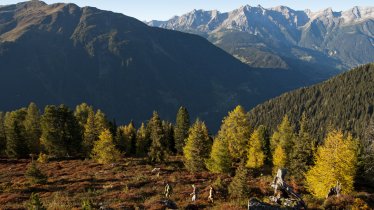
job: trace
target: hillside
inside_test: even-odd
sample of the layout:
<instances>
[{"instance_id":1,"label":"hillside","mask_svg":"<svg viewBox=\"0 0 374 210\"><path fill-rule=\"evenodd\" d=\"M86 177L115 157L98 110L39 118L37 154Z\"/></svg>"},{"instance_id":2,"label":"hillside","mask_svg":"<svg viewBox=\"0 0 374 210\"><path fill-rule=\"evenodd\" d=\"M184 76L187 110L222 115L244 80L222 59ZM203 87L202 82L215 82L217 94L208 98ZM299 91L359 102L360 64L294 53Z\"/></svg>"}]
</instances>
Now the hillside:
<instances>
[{"instance_id":1,"label":"hillside","mask_svg":"<svg viewBox=\"0 0 374 210\"><path fill-rule=\"evenodd\" d=\"M246 5L229 12L195 10L183 15L174 17L166 21L150 21L149 25L201 35L250 66L258 67L287 69L298 69L297 62L301 62L304 66L308 66L312 72L317 72L335 69L345 70L361 64L373 62L374 51L373 42L373 26L374 11L373 7L354 7L346 11L338 12L334 11L330 8L321 11L313 12L309 10L300 11L284 6L280 6L272 8L254 7Z\"/></svg>"},{"instance_id":2,"label":"hillside","mask_svg":"<svg viewBox=\"0 0 374 210\"><path fill-rule=\"evenodd\" d=\"M309 125L314 135L318 136L320 140L322 139L328 127L337 128L350 132L356 136L361 137L364 130L367 126L371 117L373 117L374 95L374 64L368 64L356 68L315 86L303 88L282 95L257 106L250 111L250 116L253 126L264 125L274 129L286 113L291 121L296 125L304 111L307 115Z\"/></svg>"},{"instance_id":3,"label":"hillside","mask_svg":"<svg viewBox=\"0 0 374 210\"><path fill-rule=\"evenodd\" d=\"M250 107L289 90L315 82L301 72L258 70L250 68L199 36L157 28L150 27L136 19L120 14L89 7L81 8L73 4L56 4L48 5L40 1L31 1L0 7L0 89L4 91L0 96L0 110L5 111L27 105L32 100L40 106L63 103L72 107L84 101L104 110L110 118L116 118L121 124L124 119L132 119L136 122L144 121L156 109L166 119L173 120L177 109L182 105L187 107L193 118L198 116L214 128L218 128L218 124L209 122L218 122L228 110L239 104Z\"/></svg>"}]
</instances>

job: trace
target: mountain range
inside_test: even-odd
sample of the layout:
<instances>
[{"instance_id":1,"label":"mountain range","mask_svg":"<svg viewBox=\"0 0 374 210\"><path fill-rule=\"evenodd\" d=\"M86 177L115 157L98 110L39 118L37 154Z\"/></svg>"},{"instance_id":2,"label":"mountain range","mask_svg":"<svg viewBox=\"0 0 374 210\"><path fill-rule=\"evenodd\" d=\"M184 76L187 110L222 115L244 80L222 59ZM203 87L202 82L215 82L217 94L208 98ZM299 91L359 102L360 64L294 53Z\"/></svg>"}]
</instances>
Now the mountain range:
<instances>
[{"instance_id":1,"label":"mountain range","mask_svg":"<svg viewBox=\"0 0 374 210\"><path fill-rule=\"evenodd\" d=\"M238 104L249 108L289 90L315 83L301 71L295 71L251 68L200 36L148 26L142 22L122 14L105 11L90 7L81 8L74 4L46 4L40 1L29 1L0 7L0 91L0 110L5 111L25 106L32 101L41 107L47 104L65 104L73 107L81 102L85 102L103 110L111 118L116 118L121 125L125 120L139 122L149 119L153 110L157 110L164 119L174 120L177 109L182 105L187 107L192 118L199 117L207 122L210 127L215 130L223 116Z\"/></svg>"},{"instance_id":2,"label":"mountain range","mask_svg":"<svg viewBox=\"0 0 374 210\"><path fill-rule=\"evenodd\" d=\"M309 67L312 71L311 76L321 68L334 74L334 70L345 70L356 66L374 61L374 7L357 7L341 12L335 12L330 8L317 12L313 12L309 10L299 11L283 6L266 9L261 6L254 7L247 5L230 12L195 10L181 16L176 16L166 21L151 21L146 24L153 26L201 35L250 66L257 67L283 69L296 69L302 67Z\"/></svg>"}]
</instances>

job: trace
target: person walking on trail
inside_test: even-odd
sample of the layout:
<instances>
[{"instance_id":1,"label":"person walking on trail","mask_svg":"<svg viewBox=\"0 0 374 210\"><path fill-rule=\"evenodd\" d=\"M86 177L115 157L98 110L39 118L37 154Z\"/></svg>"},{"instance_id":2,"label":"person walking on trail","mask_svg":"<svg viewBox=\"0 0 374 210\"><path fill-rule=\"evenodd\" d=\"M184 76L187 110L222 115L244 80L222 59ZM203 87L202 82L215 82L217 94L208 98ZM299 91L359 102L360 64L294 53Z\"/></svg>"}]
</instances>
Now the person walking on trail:
<instances>
[{"instance_id":1,"label":"person walking on trail","mask_svg":"<svg viewBox=\"0 0 374 210\"><path fill-rule=\"evenodd\" d=\"M214 200L213 195L215 192L214 188L210 185L209 187L210 189L209 190L209 194L208 201L211 201L209 202L214 203Z\"/></svg>"},{"instance_id":2,"label":"person walking on trail","mask_svg":"<svg viewBox=\"0 0 374 210\"><path fill-rule=\"evenodd\" d=\"M190 195L192 196L192 202L195 202L197 198L197 193L196 188L194 184L192 184L193 191Z\"/></svg>"},{"instance_id":3,"label":"person walking on trail","mask_svg":"<svg viewBox=\"0 0 374 210\"><path fill-rule=\"evenodd\" d=\"M172 191L172 189L171 184L170 186L168 182L165 187L164 194L165 192L165 197L168 198L170 198Z\"/></svg>"}]
</instances>

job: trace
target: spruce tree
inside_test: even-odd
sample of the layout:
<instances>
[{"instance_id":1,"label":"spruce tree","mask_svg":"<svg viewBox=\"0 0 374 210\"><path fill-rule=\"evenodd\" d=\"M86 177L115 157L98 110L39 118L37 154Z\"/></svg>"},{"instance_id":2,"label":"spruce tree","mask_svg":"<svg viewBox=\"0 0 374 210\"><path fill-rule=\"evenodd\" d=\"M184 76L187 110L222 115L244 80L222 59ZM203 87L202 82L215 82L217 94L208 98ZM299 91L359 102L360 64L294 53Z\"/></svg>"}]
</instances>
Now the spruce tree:
<instances>
[{"instance_id":1,"label":"spruce tree","mask_svg":"<svg viewBox=\"0 0 374 210\"><path fill-rule=\"evenodd\" d=\"M7 113L5 117L4 124L6 137L7 141L6 146L6 153L8 157L15 158L28 157L29 153L26 134L24 124L23 124L26 114L26 109L20 109L15 111Z\"/></svg>"},{"instance_id":2,"label":"spruce tree","mask_svg":"<svg viewBox=\"0 0 374 210\"><path fill-rule=\"evenodd\" d=\"M311 137L307 124L307 118L305 113L304 113L300 122L300 129L298 133L296 138L294 138L293 147L290 154L290 159L289 170L290 174L299 179L303 179L305 172L309 170L310 167L313 163L313 159L316 142L317 141Z\"/></svg>"},{"instance_id":3,"label":"spruce tree","mask_svg":"<svg viewBox=\"0 0 374 210\"><path fill-rule=\"evenodd\" d=\"M162 123L157 112L155 110L152 117L149 121L147 127L149 133L149 137L151 141L150 150L149 148L148 156L151 162L161 162L165 160L166 152L167 151L165 139L165 135L163 130Z\"/></svg>"},{"instance_id":4,"label":"spruce tree","mask_svg":"<svg viewBox=\"0 0 374 210\"><path fill-rule=\"evenodd\" d=\"M306 174L306 181L309 191L315 196L319 198L324 198L329 191L330 188L335 186L338 181L342 186L342 193L349 193L353 191L354 183L358 161L358 141L349 134L345 137L341 131L333 131L328 134L323 145L318 148L316 155L315 164Z\"/></svg>"},{"instance_id":5,"label":"spruce tree","mask_svg":"<svg viewBox=\"0 0 374 210\"><path fill-rule=\"evenodd\" d=\"M116 149L113 139L112 134L109 129L105 129L99 136L99 140L94 143L94 146L92 150L91 157L99 163L102 164L107 164L116 162L120 160L121 156L120 151Z\"/></svg>"},{"instance_id":6,"label":"spruce tree","mask_svg":"<svg viewBox=\"0 0 374 210\"><path fill-rule=\"evenodd\" d=\"M40 141L41 133L40 116L40 112L35 103L30 103L30 104L27 109L27 113L25 117L24 123L25 131L27 139L27 142L30 153L35 154L39 154L40 150Z\"/></svg>"},{"instance_id":7,"label":"spruce tree","mask_svg":"<svg viewBox=\"0 0 374 210\"><path fill-rule=\"evenodd\" d=\"M270 144L272 153L274 170L276 171L278 169L283 167L287 167L288 169L289 163L289 155L291 152L295 136L295 134L292 127L287 115L285 115L281 123L278 125L277 129L272 136Z\"/></svg>"},{"instance_id":8,"label":"spruce tree","mask_svg":"<svg viewBox=\"0 0 374 210\"><path fill-rule=\"evenodd\" d=\"M265 138L262 128L257 128L251 135L250 139L248 143L248 147L247 160L246 167L254 169L258 169L263 166L266 158L263 149L263 143L265 142L264 138Z\"/></svg>"},{"instance_id":9,"label":"spruce tree","mask_svg":"<svg viewBox=\"0 0 374 210\"><path fill-rule=\"evenodd\" d=\"M146 155L148 152L150 145L149 133L144 123L143 122L137 132L136 141L137 139L136 146L136 154L141 157Z\"/></svg>"},{"instance_id":10,"label":"spruce tree","mask_svg":"<svg viewBox=\"0 0 374 210\"><path fill-rule=\"evenodd\" d=\"M232 163L229 151L227 142L223 139L220 139L216 138L213 143L209 159L206 162L206 166L208 170L214 173L228 173L230 172Z\"/></svg>"},{"instance_id":11,"label":"spruce tree","mask_svg":"<svg viewBox=\"0 0 374 210\"><path fill-rule=\"evenodd\" d=\"M233 111L229 112L228 116L224 118L223 122L219 131L218 135L220 139L225 139L228 143L228 147L230 152L230 156L237 161L241 159L246 159L247 149L247 144L250 137L250 127L249 118L243 107L237 106Z\"/></svg>"},{"instance_id":12,"label":"spruce tree","mask_svg":"<svg viewBox=\"0 0 374 210\"><path fill-rule=\"evenodd\" d=\"M248 171L245 167L243 162L242 162L236 170L235 175L228 187L229 194L231 198L247 198L249 194L249 189L247 181Z\"/></svg>"},{"instance_id":13,"label":"spruce tree","mask_svg":"<svg viewBox=\"0 0 374 210\"><path fill-rule=\"evenodd\" d=\"M187 169L191 172L196 172L201 171L205 169L205 160L209 157L209 153L211 145L210 139L208 134L208 130L204 122L200 121L201 120L196 120L196 121L189 130L189 134L186 143L185 147L183 149L184 159L184 163Z\"/></svg>"},{"instance_id":14,"label":"spruce tree","mask_svg":"<svg viewBox=\"0 0 374 210\"><path fill-rule=\"evenodd\" d=\"M361 147L362 152L361 159L361 164L362 172L364 172L360 175L371 184L374 185L374 114L373 116L366 129L365 128L365 133L363 138L361 141Z\"/></svg>"},{"instance_id":15,"label":"spruce tree","mask_svg":"<svg viewBox=\"0 0 374 210\"><path fill-rule=\"evenodd\" d=\"M6 144L6 136L4 123L4 119L5 117L3 112L0 112L0 156L4 155L5 154Z\"/></svg>"},{"instance_id":16,"label":"spruce tree","mask_svg":"<svg viewBox=\"0 0 374 210\"><path fill-rule=\"evenodd\" d=\"M175 149L176 149L178 154L182 154L183 150L184 145L185 147L186 140L188 136L188 132L190 127L190 123L189 114L186 108L184 107L180 107L177 114L175 127L174 132L175 145Z\"/></svg>"}]
</instances>

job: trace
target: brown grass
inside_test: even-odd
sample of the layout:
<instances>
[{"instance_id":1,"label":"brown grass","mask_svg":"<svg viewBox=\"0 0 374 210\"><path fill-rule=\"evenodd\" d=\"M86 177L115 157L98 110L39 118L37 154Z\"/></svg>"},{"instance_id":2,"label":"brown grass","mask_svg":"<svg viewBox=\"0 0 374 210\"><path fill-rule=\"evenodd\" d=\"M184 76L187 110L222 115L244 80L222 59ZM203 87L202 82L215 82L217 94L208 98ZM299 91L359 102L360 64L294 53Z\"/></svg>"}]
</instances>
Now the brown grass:
<instances>
[{"instance_id":1,"label":"brown grass","mask_svg":"<svg viewBox=\"0 0 374 210\"><path fill-rule=\"evenodd\" d=\"M163 190L166 182L173 186L173 192L171 199L182 209L202 209L206 208L213 209L245 209L246 200L238 201L228 200L223 193L217 193L214 205L208 202L209 185L213 185L219 176L226 188L232 178L227 175L220 175L204 172L192 174L185 170L179 157L171 157L170 161L166 164L151 165L142 159L136 158L127 158L114 165L104 165L98 164L91 160L73 160L51 161L44 163L38 163L39 168L48 175L48 183L42 184L30 185L24 175L30 160L18 160L0 159L0 209L25 209L26 204L32 192L38 192L45 206L49 209L80 209L83 200L91 200L95 208L104 206L116 209L164 209L160 201L164 200ZM259 198L263 198L271 194L270 183L272 179L270 175L257 178L248 177L251 193L250 197L254 196ZM198 187L198 201L192 204L190 195L192 183ZM155 166L162 169L159 177L150 172Z\"/></svg>"}]
</instances>

